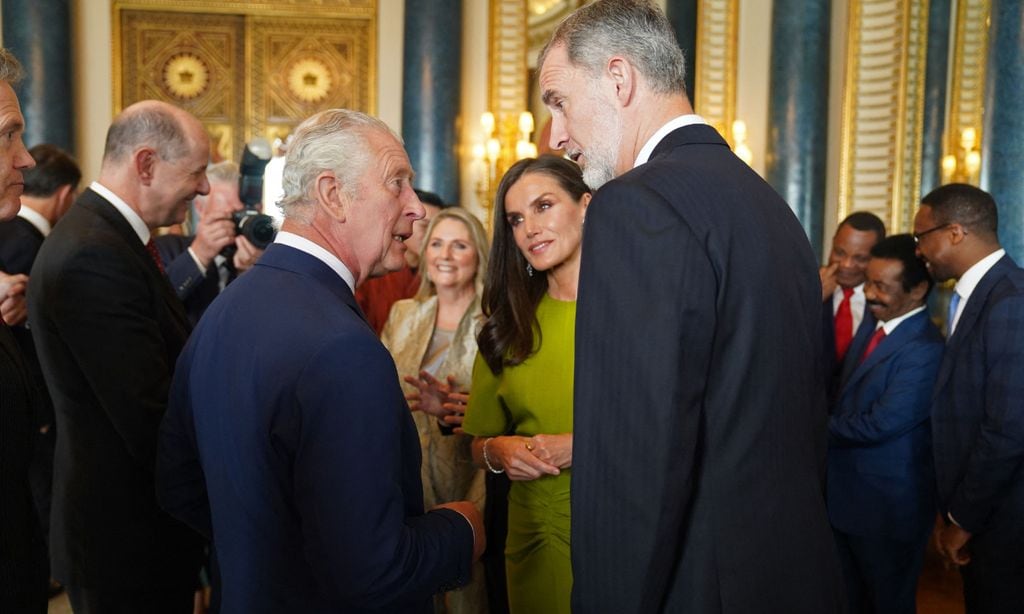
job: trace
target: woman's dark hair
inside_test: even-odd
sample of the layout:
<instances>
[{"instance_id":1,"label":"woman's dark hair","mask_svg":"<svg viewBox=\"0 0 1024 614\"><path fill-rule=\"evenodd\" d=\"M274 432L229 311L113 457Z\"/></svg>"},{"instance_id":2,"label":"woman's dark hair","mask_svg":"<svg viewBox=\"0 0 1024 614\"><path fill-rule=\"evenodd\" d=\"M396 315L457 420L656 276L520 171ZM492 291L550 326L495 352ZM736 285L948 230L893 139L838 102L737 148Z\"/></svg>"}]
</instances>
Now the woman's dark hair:
<instances>
[{"instance_id":1,"label":"woman's dark hair","mask_svg":"<svg viewBox=\"0 0 1024 614\"><path fill-rule=\"evenodd\" d=\"M580 167L568 159L550 155L543 155L535 159L529 158L518 161L505 173L498 187L495 199L492 246L483 290L482 307L486 320L478 337L478 348L493 373L499 374L505 366L513 366L521 363L539 348L541 341L535 310L547 289L547 276L539 272L531 276L526 272L527 261L517 246L505 213L505 200L509 189L525 175L537 173L549 176L576 201L592 191L584 184Z\"/></svg>"}]
</instances>

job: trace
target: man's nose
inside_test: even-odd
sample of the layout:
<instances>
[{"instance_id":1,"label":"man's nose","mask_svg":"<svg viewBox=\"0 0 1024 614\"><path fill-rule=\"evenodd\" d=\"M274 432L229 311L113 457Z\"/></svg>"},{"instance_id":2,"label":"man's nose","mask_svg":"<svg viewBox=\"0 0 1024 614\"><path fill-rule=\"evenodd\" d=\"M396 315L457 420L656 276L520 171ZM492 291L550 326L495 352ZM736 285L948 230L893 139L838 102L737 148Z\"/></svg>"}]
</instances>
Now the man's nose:
<instances>
[{"instance_id":1,"label":"man's nose","mask_svg":"<svg viewBox=\"0 0 1024 614\"><path fill-rule=\"evenodd\" d=\"M552 114L551 129L549 141L549 145L552 149L559 150L565 149L569 140L569 136L566 129L566 122L563 115L557 113Z\"/></svg>"}]
</instances>

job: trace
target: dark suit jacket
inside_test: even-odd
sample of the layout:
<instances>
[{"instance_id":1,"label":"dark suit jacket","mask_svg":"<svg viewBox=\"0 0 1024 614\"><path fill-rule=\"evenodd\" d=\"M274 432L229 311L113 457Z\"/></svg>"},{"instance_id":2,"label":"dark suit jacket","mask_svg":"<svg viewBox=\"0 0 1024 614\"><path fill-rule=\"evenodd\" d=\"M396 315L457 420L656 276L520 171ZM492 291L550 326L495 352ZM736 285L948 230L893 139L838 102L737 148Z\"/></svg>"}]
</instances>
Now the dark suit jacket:
<instances>
[{"instance_id":1,"label":"dark suit jacket","mask_svg":"<svg viewBox=\"0 0 1024 614\"><path fill-rule=\"evenodd\" d=\"M821 614L842 609L841 576L824 502L823 483L826 442L820 320L821 298L817 264L804 232L784 201L752 170L732 154L724 140L708 125L675 129L656 148L649 162L604 185L596 194L587 213L577 308L572 503L573 604L576 611L620 614L666 612L776 612Z\"/></svg>"},{"instance_id":2,"label":"dark suit jacket","mask_svg":"<svg viewBox=\"0 0 1024 614\"><path fill-rule=\"evenodd\" d=\"M923 539L934 522L936 508L930 422L931 396L944 347L944 340L925 311L908 318L878 344L865 361L859 360L875 330L861 330L851 344L837 405L830 410L827 496L830 520L836 529L852 535L888 538L908 542Z\"/></svg>"},{"instance_id":3,"label":"dark suit jacket","mask_svg":"<svg viewBox=\"0 0 1024 614\"><path fill-rule=\"evenodd\" d=\"M932 399L932 416L935 460L940 508L943 513L949 512L962 527L973 534L970 546L973 553L1006 559L1024 563L1024 271L1007 256L999 260L984 276L971 294L952 336L948 341Z\"/></svg>"},{"instance_id":4,"label":"dark suit jacket","mask_svg":"<svg viewBox=\"0 0 1024 614\"><path fill-rule=\"evenodd\" d=\"M225 612L429 612L431 595L468 580L473 531L459 514L446 510L423 513L419 441L390 356L361 315L350 290L334 271L317 259L289 246L272 245L253 269L233 283L208 310L181 357L161 435L158 491L165 509L213 538L223 583L221 600Z\"/></svg>"},{"instance_id":5,"label":"dark suit jacket","mask_svg":"<svg viewBox=\"0 0 1024 614\"><path fill-rule=\"evenodd\" d=\"M47 607L47 566L42 529L35 510L29 484L29 470L37 427L32 407L36 402L28 370L9 327L0 320L0 612L46 613Z\"/></svg>"},{"instance_id":6,"label":"dark suit jacket","mask_svg":"<svg viewBox=\"0 0 1024 614\"><path fill-rule=\"evenodd\" d=\"M167 275L179 298L183 301L187 315L192 325L195 326L205 311L220 292L220 275L217 267L213 262L207 269L205 274L201 271L193 258L187 251L194 238L178 235L164 235L153 239L165 268ZM235 279L236 275L231 267L228 278L228 284Z\"/></svg>"},{"instance_id":7,"label":"dark suit jacket","mask_svg":"<svg viewBox=\"0 0 1024 614\"><path fill-rule=\"evenodd\" d=\"M190 330L180 302L127 221L112 205L91 190L86 190L44 243L32 270L29 303L33 334L56 411L58 432L51 523L51 557L54 576L66 585L98 589L152 589L194 586L202 543L198 535L163 512L155 502L154 475L159 422L164 414L173 366Z\"/></svg>"},{"instance_id":8,"label":"dark suit jacket","mask_svg":"<svg viewBox=\"0 0 1024 614\"><path fill-rule=\"evenodd\" d=\"M0 224L0 270L9 274L29 274L35 259L44 239L43 234L29 221L19 216ZM52 404L49 397L29 328L23 325L10 327L17 341L26 367L31 375L31 380L38 402L34 404L35 415L33 419L37 428L47 424L52 425L54 420Z\"/></svg>"},{"instance_id":9,"label":"dark suit jacket","mask_svg":"<svg viewBox=\"0 0 1024 614\"><path fill-rule=\"evenodd\" d=\"M823 346L822 363L825 367L825 374L827 407L832 408L835 404L837 395L839 391L841 375L847 362L846 358L841 362L836 360L836 351L834 321L833 299L830 295L822 304L822 314ZM877 321L869 309L865 306L863 317L859 326L854 333L854 339L863 334L867 334L869 338L876 328ZM853 361L854 367L859 360L859 354ZM848 349L847 357L851 355L850 349Z\"/></svg>"}]
</instances>

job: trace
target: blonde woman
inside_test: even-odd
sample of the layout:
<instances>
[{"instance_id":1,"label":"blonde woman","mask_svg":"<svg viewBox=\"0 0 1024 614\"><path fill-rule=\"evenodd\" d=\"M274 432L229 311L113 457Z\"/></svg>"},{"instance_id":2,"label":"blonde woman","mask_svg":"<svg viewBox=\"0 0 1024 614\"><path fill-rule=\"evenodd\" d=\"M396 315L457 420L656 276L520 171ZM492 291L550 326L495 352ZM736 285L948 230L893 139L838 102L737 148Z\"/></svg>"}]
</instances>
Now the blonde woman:
<instances>
[{"instance_id":1,"label":"blonde woman","mask_svg":"<svg viewBox=\"0 0 1024 614\"><path fill-rule=\"evenodd\" d=\"M380 337L391 352L412 410L422 448L421 472L426 509L446 501L471 500L482 510L484 495L484 475L473 463L470 449L472 437L453 432L452 427L460 423L461 417L444 408L448 391L469 391L473 362L477 352L476 337L482 323L480 300L487 263L488 246L485 231L476 217L458 206L440 210L431 221L420 249L421 285L415 297L395 302ZM487 613L483 573L478 562L474 567L473 580L467 587L435 597L435 613Z\"/></svg>"}]
</instances>

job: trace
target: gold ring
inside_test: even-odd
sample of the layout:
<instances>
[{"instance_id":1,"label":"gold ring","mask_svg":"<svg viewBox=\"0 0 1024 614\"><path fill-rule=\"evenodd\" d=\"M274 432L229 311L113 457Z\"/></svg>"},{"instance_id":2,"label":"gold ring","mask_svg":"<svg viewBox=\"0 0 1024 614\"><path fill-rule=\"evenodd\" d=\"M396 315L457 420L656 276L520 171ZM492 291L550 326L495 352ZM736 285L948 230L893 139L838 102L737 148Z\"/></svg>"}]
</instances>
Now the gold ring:
<instances>
[{"instance_id":1,"label":"gold ring","mask_svg":"<svg viewBox=\"0 0 1024 614\"><path fill-rule=\"evenodd\" d=\"M527 441L525 444L526 449L531 452L535 449L533 444L531 441Z\"/></svg>"}]
</instances>

